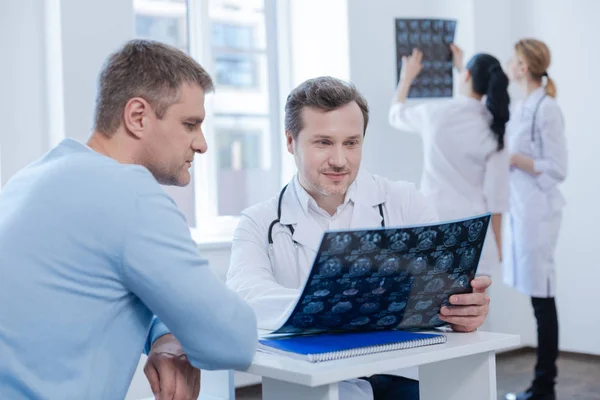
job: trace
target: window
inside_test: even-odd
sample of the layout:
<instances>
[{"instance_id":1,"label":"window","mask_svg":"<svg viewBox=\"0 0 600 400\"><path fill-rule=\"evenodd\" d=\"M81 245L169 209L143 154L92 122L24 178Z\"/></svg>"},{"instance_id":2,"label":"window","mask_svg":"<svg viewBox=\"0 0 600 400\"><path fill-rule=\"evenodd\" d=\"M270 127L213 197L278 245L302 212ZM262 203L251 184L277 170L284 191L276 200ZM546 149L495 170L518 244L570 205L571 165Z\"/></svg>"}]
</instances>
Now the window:
<instances>
[{"instance_id":1,"label":"window","mask_svg":"<svg viewBox=\"0 0 600 400\"><path fill-rule=\"evenodd\" d=\"M204 15L208 25L204 29L210 39L201 51L215 81L216 89L209 102L210 116L207 120L206 134L209 145L209 151L202 164L197 166L196 195L196 214L198 218L198 229L209 235L227 234L243 209L274 196L281 185L279 147L283 134L279 128L279 112L276 77L277 53L275 46L267 43L267 30L273 29L267 17L274 19L274 14L267 7L275 7L275 0L206 0ZM273 30L272 37L277 37Z\"/></svg>"},{"instance_id":2,"label":"window","mask_svg":"<svg viewBox=\"0 0 600 400\"><path fill-rule=\"evenodd\" d=\"M278 86L278 67L275 12L277 1L271 0L134 0L136 16L136 37L158 40L178 47L195 58L209 71L215 82L215 93L207 96L206 104L207 116L204 127L209 149L206 155L195 157L193 188L175 195L168 189L192 225L198 228L201 237L230 236L242 210L256 203L274 196L281 186L281 148L284 134L280 128L280 118Z\"/></svg>"},{"instance_id":3,"label":"window","mask_svg":"<svg viewBox=\"0 0 600 400\"><path fill-rule=\"evenodd\" d=\"M188 52L187 7L186 0L135 0L134 4L135 12L135 27L136 37L143 39L156 40L174 46L185 52Z\"/></svg>"}]
</instances>

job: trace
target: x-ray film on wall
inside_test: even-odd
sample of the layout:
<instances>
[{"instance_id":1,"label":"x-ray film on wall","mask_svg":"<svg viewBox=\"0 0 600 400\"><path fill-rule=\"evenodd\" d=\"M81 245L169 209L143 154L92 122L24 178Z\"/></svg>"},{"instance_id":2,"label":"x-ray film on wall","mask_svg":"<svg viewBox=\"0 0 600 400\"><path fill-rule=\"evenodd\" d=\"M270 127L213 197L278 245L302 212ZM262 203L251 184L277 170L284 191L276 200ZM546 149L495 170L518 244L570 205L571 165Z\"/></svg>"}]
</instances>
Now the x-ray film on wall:
<instances>
[{"instance_id":1,"label":"x-ray film on wall","mask_svg":"<svg viewBox=\"0 0 600 400\"><path fill-rule=\"evenodd\" d=\"M452 54L449 46L454 40L457 21L453 20L433 19L396 19L395 24L397 64L397 80L399 79L402 66L402 57L410 55L415 47L423 52L423 68L413 83L408 96L410 98L433 98L452 97L453 88L452 61Z\"/></svg>"}]
</instances>

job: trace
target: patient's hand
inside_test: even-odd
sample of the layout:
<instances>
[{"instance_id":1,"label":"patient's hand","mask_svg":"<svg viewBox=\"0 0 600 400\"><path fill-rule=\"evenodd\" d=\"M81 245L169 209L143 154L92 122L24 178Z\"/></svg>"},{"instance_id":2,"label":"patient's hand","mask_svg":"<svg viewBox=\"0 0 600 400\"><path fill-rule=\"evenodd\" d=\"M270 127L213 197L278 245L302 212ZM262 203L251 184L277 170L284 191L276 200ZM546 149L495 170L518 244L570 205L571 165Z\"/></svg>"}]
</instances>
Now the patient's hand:
<instances>
[{"instance_id":1,"label":"patient's hand","mask_svg":"<svg viewBox=\"0 0 600 400\"><path fill-rule=\"evenodd\" d=\"M476 330L484 321L488 313L490 299L486 293L486 289L491 285L491 277L483 276L470 281L473 288L473 293L456 295L452 295L450 298L451 307L442 307L440 317L442 320L451 324L454 331L461 332L470 332Z\"/></svg>"},{"instance_id":2,"label":"patient's hand","mask_svg":"<svg viewBox=\"0 0 600 400\"><path fill-rule=\"evenodd\" d=\"M200 371L192 366L189 362L178 341L172 334L167 334L158 338L153 344L145 366L144 371L148 379L153 392L156 398L162 400L194 400L198 398L200 389Z\"/></svg>"}]
</instances>

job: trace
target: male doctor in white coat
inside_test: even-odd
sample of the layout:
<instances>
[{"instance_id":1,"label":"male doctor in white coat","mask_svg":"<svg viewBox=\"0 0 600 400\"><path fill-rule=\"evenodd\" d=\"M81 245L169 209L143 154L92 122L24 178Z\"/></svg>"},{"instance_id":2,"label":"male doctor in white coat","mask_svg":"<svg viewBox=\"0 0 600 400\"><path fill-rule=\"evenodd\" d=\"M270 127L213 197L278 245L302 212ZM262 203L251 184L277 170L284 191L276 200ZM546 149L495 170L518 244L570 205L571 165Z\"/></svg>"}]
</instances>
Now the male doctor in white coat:
<instances>
[{"instance_id":1,"label":"male doctor in white coat","mask_svg":"<svg viewBox=\"0 0 600 400\"><path fill-rule=\"evenodd\" d=\"M278 328L299 296L310 269L324 231L332 229L369 228L384 226L397 226L435 222L437 217L432 206L412 183L394 182L359 170L364 137L368 121L368 105L353 85L331 77L321 77L306 81L293 90L288 97L285 109L285 124L288 151L294 156L298 173L278 196L244 211L234 235L231 262L227 277L227 285L238 293L255 311L260 329L272 330ZM482 324L488 311L489 298L485 292L492 282L487 276L472 280L473 293L455 296L449 300L457 307L443 307L440 317L457 331L466 332L473 331ZM340 399L418 399L418 382L399 377L385 375L340 383Z\"/></svg>"}]
</instances>

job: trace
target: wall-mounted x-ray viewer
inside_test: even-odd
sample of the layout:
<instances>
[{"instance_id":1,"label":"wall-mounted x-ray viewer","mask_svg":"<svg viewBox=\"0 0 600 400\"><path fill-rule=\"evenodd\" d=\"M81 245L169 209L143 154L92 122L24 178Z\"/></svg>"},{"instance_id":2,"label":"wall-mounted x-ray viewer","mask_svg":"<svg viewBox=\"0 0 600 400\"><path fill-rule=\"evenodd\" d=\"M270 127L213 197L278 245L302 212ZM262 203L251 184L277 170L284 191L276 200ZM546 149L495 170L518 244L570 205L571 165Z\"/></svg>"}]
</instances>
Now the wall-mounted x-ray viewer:
<instances>
[{"instance_id":1,"label":"wall-mounted x-ray viewer","mask_svg":"<svg viewBox=\"0 0 600 400\"><path fill-rule=\"evenodd\" d=\"M453 43L457 24L456 20L434 19L395 19L397 81L399 80L402 64L402 57L410 55L415 47L423 52L423 69L412 85L408 97L412 98L433 98L452 97L453 90L452 55L449 45Z\"/></svg>"}]
</instances>

